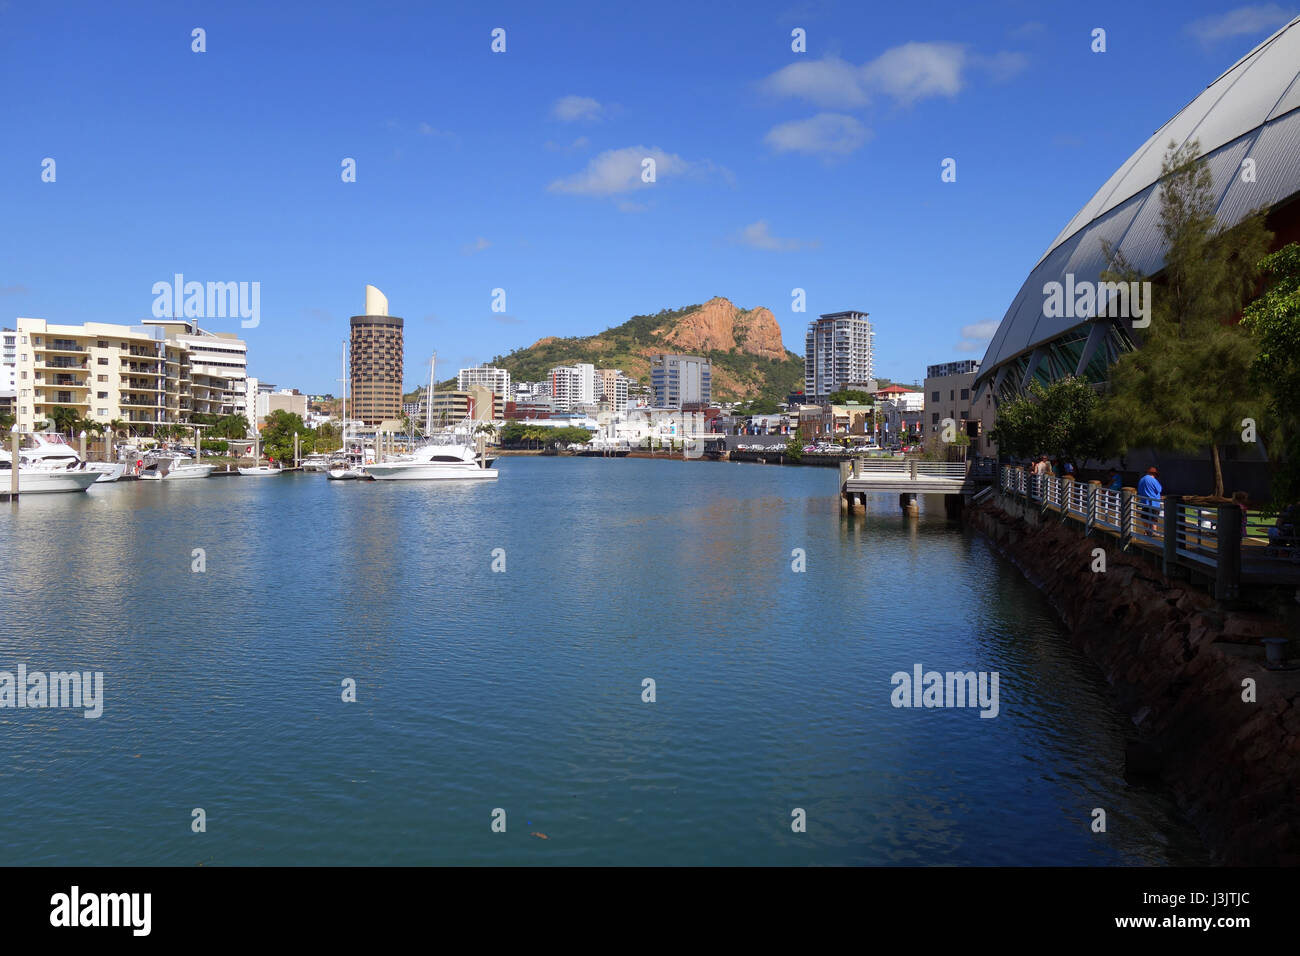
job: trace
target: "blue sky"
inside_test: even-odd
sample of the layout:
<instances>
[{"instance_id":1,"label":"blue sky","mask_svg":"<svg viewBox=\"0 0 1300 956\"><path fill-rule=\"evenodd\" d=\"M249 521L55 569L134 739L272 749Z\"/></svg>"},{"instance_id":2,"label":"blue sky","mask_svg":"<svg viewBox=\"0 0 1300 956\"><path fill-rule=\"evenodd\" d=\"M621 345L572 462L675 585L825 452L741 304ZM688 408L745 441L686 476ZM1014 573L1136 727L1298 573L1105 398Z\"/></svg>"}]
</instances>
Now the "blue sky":
<instances>
[{"instance_id":1,"label":"blue sky","mask_svg":"<svg viewBox=\"0 0 1300 956\"><path fill-rule=\"evenodd\" d=\"M252 375L309 392L334 391L348 316L362 311L364 284L377 284L406 323L407 387L427 379L428 354L438 350L440 377L547 335L590 335L634 315L725 296L743 307L771 307L792 350L802 354L805 322L820 312L862 308L875 322L878 374L911 382L931 363L982 356L988 335L1036 261L1074 213L1145 139L1233 62L1295 13L1289 5L1180 2L1061 4L1022 2L900 4L774 3L287 4L243 3L30 4L0 1L0 217L0 323L28 315L56 322L135 322L151 314L153 284L181 271L188 280L261 282L261 325L242 331L236 319L202 323L248 339ZM641 183L642 157L656 158L657 182ZM806 289L807 313L791 312L791 289ZM491 30L506 29L506 52L491 52ZM793 28L806 30L807 53L791 51ZM941 182L941 161L957 160L956 182ZM340 179L343 158L356 159L357 182ZM193 28L206 30L206 53L191 52ZM1106 53L1090 51L1095 27L1106 29ZM56 182L40 181L44 158L56 159ZM493 288L506 290L506 312L491 311Z\"/></svg>"}]
</instances>

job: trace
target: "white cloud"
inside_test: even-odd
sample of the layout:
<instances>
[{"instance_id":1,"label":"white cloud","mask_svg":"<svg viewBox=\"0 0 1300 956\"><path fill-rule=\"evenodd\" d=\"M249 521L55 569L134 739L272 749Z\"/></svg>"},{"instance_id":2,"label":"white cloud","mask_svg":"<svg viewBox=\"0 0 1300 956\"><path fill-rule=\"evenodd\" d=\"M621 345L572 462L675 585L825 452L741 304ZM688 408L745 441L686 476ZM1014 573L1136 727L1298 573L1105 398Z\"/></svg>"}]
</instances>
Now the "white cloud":
<instances>
[{"instance_id":1,"label":"white cloud","mask_svg":"<svg viewBox=\"0 0 1300 956\"><path fill-rule=\"evenodd\" d=\"M996 332L1000 324L1000 320L985 320L963 326L961 330L962 339L954 347L956 351L968 353L969 352L982 351L987 348L988 343Z\"/></svg>"},{"instance_id":2,"label":"white cloud","mask_svg":"<svg viewBox=\"0 0 1300 956\"><path fill-rule=\"evenodd\" d=\"M552 115L563 122L592 121L600 119L605 109L595 98L570 95L561 98L555 102L552 108Z\"/></svg>"},{"instance_id":3,"label":"white cloud","mask_svg":"<svg viewBox=\"0 0 1300 956\"><path fill-rule=\"evenodd\" d=\"M969 339L988 340L992 338L1000 324L1000 320L985 320L976 323L963 326L961 332L962 338Z\"/></svg>"},{"instance_id":4,"label":"white cloud","mask_svg":"<svg viewBox=\"0 0 1300 956\"><path fill-rule=\"evenodd\" d=\"M786 122L775 127L766 134L765 141L777 152L796 152L815 155L847 155L862 146L870 138L871 132L856 118L839 113L822 113L805 120Z\"/></svg>"},{"instance_id":5,"label":"white cloud","mask_svg":"<svg viewBox=\"0 0 1300 956\"><path fill-rule=\"evenodd\" d=\"M761 88L772 95L801 99L823 108L853 108L863 106L882 93L903 105L938 96L954 97L965 87L967 71L973 68L988 72L995 80L1004 80L1024 70L1028 59L1021 53L1003 51L988 55L974 54L963 44L934 42L910 42L889 49L873 60L858 67L835 56L787 65L761 82Z\"/></svg>"},{"instance_id":6,"label":"white cloud","mask_svg":"<svg viewBox=\"0 0 1300 956\"><path fill-rule=\"evenodd\" d=\"M472 255L485 250L493 244L484 237L478 237L473 241L462 246L461 251L463 255Z\"/></svg>"},{"instance_id":7,"label":"white cloud","mask_svg":"<svg viewBox=\"0 0 1300 956\"><path fill-rule=\"evenodd\" d=\"M1261 4L1237 8L1222 14L1198 19L1187 26L1186 30L1205 44L1237 36L1271 32L1292 18L1293 13L1276 4Z\"/></svg>"},{"instance_id":8,"label":"white cloud","mask_svg":"<svg viewBox=\"0 0 1300 956\"><path fill-rule=\"evenodd\" d=\"M932 96L955 96L963 87L962 71L967 63L966 48L958 44L910 42L886 51L878 58L863 66L862 71L864 79L869 86L887 93L901 103L908 104Z\"/></svg>"},{"instance_id":9,"label":"white cloud","mask_svg":"<svg viewBox=\"0 0 1300 956\"><path fill-rule=\"evenodd\" d=\"M734 239L738 243L766 251L794 251L804 248L815 248L821 244L816 241L808 241L778 237L771 234L768 223L764 220L760 220L743 228Z\"/></svg>"},{"instance_id":10,"label":"white cloud","mask_svg":"<svg viewBox=\"0 0 1300 956\"><path fill-rule=\"evenodd\" d=\"M828 56L820 60L801 61L788 65L770 76L761 84L766 91L777 96L800 98L824 108L850 108L865 105L869 100L859 68L837 57Z\"/></svg>"},{"instance_id":11,"label":"white cloud","mask_svg":"<svg viewBox=\"0 0 1300 956\"><path fill-rule=\"evenodd\" d=\"M608 196L656 185L642 181L643 161L648 158L654 159L656 181L688 172L697 164L689 163L676 154L669 154L656 147L635 146L601 152L589 162L585 170L565 178L552 181L548 186L548 191L573 194Z\"/></svg>"}]
</instances>

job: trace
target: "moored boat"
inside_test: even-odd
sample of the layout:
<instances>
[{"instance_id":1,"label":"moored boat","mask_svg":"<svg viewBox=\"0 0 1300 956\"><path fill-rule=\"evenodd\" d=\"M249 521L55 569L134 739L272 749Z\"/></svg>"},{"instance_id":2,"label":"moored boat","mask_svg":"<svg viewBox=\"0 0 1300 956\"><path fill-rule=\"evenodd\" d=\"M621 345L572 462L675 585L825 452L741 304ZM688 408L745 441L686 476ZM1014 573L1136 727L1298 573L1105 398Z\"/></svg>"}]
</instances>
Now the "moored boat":
<instances>
[{"instance_id":1,"label":"moored boat","mask_svg":"<svg viewBox=\"0 0 1300 956\"><path fill-rule=\"evenodd\" d=\"M377 480L492 480L498 477L496 469L487 467L474 448L463 444L450 443L446 444L429 444L417 449L413 454L401 458L365 465L363 470L368 476Z\"/></svg>"}]
</instances>

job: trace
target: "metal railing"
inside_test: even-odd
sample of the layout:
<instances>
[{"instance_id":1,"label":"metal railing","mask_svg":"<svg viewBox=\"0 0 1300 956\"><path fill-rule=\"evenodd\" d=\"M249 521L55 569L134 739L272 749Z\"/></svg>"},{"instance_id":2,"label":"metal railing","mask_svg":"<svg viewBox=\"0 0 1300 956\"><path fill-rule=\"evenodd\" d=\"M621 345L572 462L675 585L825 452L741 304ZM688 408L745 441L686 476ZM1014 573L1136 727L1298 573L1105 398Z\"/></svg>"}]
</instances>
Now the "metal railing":
<instances>
[{"instance_id":1,"label":"metal railing","mask_svg":"<svg viewBox=\"0 0 1300 956\"><path fill-rule=\"evenodd\" d=\"M1269 547L1258 547L1253 539L1243 548L1245 514L1235 505L1198 506L1186 503L1176 496L1153 498L1138 494L1134 488L1112 489L1102 487L1099 482L1077 482L1070 476L1034 475L1019 467L1002 466L996 485L1002 495L1017 498L1045 513L1050 510L1059 513L1063 522L1070 517L1079 522L1085 535L1100 532L1115 536L1124 548L1139 547L1161 554L1166 575L1176 566L1212 571L1215 580L1214 593L1220 599L1235 597L1241 581L1243 551L1248 554L1253 572L1271 560L1271 568L1281 568L1293 558L1289 551L1275 556Z\"/></svg>"},{"instance_id":2,"label":"metal railing","mask_svg":"<svg viewBox=\"0 0 1300 956\"><path fill-rule=\"evenodd\" d=\"M944 462L907 459L854 458L852 462L852 477L859 478L882 475L896 475L912 477L964 479L967 475L967 464L960 462Z\"/></svg>"}]
</instances>

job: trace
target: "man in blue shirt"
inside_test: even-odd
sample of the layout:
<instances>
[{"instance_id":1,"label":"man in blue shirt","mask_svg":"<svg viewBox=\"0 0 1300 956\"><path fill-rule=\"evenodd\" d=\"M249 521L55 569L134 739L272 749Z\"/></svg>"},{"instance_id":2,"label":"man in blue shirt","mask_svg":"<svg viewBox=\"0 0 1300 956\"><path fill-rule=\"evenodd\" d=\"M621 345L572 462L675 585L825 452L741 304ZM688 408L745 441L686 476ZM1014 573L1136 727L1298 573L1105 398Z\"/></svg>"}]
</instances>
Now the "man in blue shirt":
<instances>
[{"instance_id":1,"label":"man in blue shirt","mask_svg":"<svg viewBox=\"0 0 1300 956\"><path fill-rule=\"evenodd\" d=\"M1139 503L1145 507L1146 514L1153 516L1159 513L1163 489L1158 477L1158 470L1157 466L1151 466L1139 481L1137 487ZM1154 534L1156 530L1156 525L1154 521L1148 520L1150 532Z\"/></svg>"}]
</instances>

